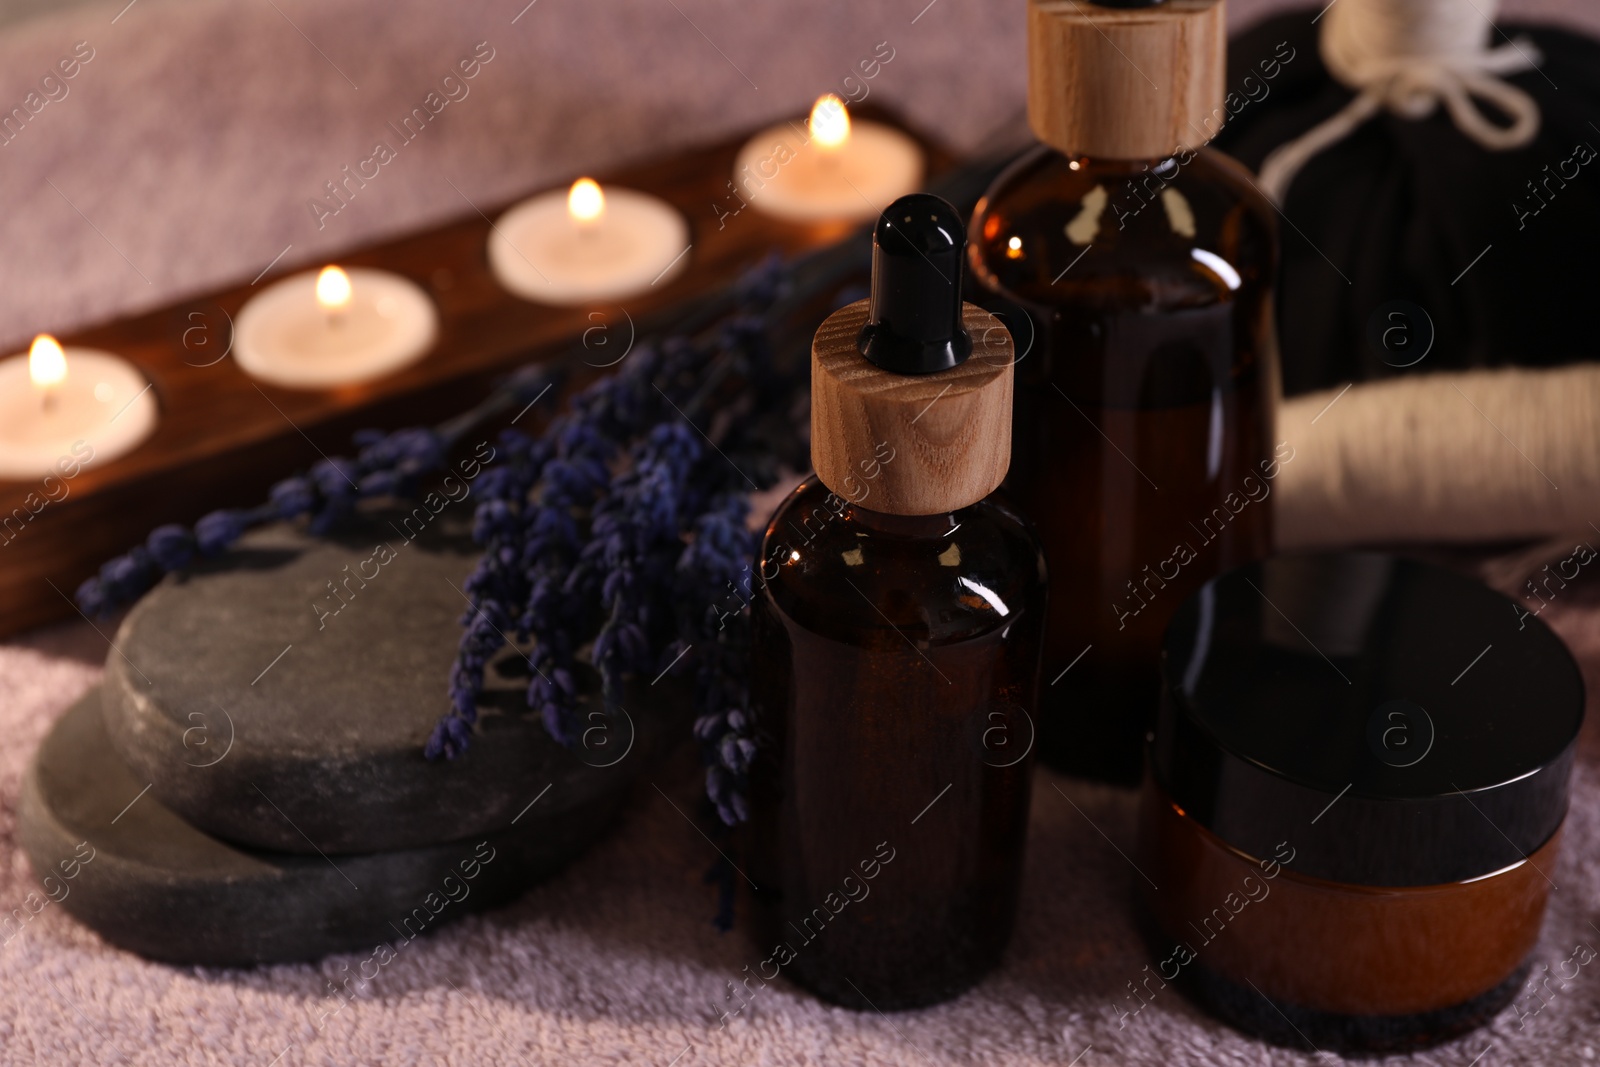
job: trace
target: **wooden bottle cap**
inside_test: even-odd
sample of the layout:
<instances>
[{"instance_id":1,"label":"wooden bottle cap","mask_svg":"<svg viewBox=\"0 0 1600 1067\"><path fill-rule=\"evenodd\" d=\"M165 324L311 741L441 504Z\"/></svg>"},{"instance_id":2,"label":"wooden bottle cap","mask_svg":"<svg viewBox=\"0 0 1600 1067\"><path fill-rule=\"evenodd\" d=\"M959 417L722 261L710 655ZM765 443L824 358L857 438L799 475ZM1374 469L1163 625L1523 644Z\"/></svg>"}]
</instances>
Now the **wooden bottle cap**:
<instances>
[{"instance_id":1,"label":"wooden bottle cap","mask_svg":"<svg viewBox=\"0 0 1600 1067\"><path fill-rule=\"evenodd\" d=\"M963 325L972 338L972 355L956 367L932 374L902 375L880 369L860 354L857 341L869 318L869 301L863 299L833 313L816 333L812 350L812 462L819 478L836 496L874 511L896 515L935 515L975 504L998 488L1009 467L1014 355L1011 336L997 318L972 304L963 304Z\"/></svg>"},{"instance_id":2,"label":"wooden bottle cap","mask_svg":"<svg viewBox=\"0 0 1600 1067\"><path fill-rule=\"evenodd\" d=\"M1226 33L1224 0L1173 0L1147 7L1109 7L1082 0L1028 0L1029 81L1028 108L1030 124L1037 138L1070 156L1124 160L1158 159L1173 155L1182 146L1199 147L1217 133L1224 119Z\"/></svg>"}]
</instances>

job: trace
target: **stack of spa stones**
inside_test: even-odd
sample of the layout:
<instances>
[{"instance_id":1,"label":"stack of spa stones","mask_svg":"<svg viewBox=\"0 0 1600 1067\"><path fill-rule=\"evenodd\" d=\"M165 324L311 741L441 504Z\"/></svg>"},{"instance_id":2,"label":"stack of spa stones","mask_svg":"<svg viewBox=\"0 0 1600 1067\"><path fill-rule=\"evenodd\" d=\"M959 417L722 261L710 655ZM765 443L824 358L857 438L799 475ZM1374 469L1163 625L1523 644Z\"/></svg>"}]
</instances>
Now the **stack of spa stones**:
<instances>
[{"instance_id":1,"label":"stack of spa stones","mask_svg":"<svg viewBox=\"0 0 1600 1067\"><path fill-rule=\"evenodd\" d=\"M623 712L584 706L584 740L571 750L558 745L526 706L526 660L510 652L493 662L479 714L481 741L455 761L425 761L422 747L444 707L474 551L462 517L412 541L399 536L380 516L368 516L334 540L313 540L283 525L244 538L235 552L165 580L130 613L113 640L103 684L72 707L45 740L25 785L19 832L37 872L46 873L73 859L72 879L51 896L108 941L149 957L183 963L226 965L302 959L418 936L479 908L507 901L575 856L603 831L665 736L687 736L684 706L667 712L663 683ZM390 556L377 573L361 564L380 551Z\"/></svg>"}]
</instances>

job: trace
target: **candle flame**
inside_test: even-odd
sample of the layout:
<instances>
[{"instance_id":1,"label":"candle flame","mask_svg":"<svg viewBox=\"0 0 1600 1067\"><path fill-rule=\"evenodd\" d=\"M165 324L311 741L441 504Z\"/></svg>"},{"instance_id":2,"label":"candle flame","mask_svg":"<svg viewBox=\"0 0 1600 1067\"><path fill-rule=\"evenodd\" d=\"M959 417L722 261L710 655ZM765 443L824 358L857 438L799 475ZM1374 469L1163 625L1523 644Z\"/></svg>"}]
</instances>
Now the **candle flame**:
<instances>
[{"instance_id":1,"label":"candle flame","mask_svg":"<svg viewBox=\"0 0 1600 1067\"><path fill-rule=\"evenodd\" d=\"M47 389L59 385L67 376L67 364L63 349L55 339L46 333L36 337L32 343L29 355L29 371L31 380L36 387Z\"/></svg>"},{"instance_id":2,"label":"candle flame","mask_svg":"<svg viewBox=\"0 0 1600 1067\"><path fill-rule=\"evenodd\" d=\"M316 283L316 297L318 302L325 310L336 311L348 305L352 296L352 288L348 275L340 267L331 265L324 268L318 276Z\"/></svg>"},{"instance_id":3,"label":"candle flame","mask_svg":"<svg viewBox=\"0 0 1600 1067\"><path fill-rule=\"evenodd\" d=\"M849 139L851 123L844 102L837 96L830 93L819 98L811 111L808 123L810 133L820 147L826 150L836 150Z\"/></svg>"},{"instance_id":4,"label":"candle flame","mask_svg":"<svg viewBox=\"0 0 1600 1067\"><path fill-rule=\"evenodd\" d=\"M571 186L568 198L568 211L572 218L581 223L593 222L603 214L605 206L605 198L600 186L594 180L585 177L578 180Z\"/></svg>"}]
</instances>

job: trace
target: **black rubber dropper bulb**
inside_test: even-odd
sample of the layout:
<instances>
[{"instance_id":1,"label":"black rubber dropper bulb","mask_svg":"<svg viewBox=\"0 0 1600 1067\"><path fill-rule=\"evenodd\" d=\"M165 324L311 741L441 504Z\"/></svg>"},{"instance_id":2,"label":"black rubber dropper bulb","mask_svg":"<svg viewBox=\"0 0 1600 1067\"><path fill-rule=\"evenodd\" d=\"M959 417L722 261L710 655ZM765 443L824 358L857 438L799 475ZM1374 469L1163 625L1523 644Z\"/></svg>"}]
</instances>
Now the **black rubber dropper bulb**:
<instances>
[{"instance_id":1,"label":"black rubber dropper bulb","mask_svg":"<svg viewBox=\"0 0 1600 1067\"><path fill-rule=\"evenodd\" d=\"M930 374L959 366L971 353L972 341L962 324L961 279L967 241L964 223L952 205L938 196L918 192L897 199L880 215L874 230L869 320L858 338L858 349L864 358L885 371L906 375Z\"/></svg>"}]
</instances>

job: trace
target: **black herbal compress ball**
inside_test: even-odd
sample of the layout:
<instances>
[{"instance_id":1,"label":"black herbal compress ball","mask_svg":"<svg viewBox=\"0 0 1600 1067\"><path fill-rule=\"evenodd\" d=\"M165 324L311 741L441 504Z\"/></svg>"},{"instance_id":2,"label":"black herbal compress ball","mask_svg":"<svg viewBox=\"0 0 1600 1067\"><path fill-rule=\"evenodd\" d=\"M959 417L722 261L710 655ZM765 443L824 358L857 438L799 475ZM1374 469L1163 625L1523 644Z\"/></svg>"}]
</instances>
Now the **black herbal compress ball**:
<instances>
[{"instance_id":1,"label":"black herbal compress ball","mask_svg":"<svg viewBox=\"0 0 1600 1067\"><path fill-rule=\"evenodd\" d=\"M1596 357L1591 302L1600 274L1600 41L1550 27L1505 24L1487 37L1491 49L1524 37L1541 57L1537 67L1499 76L1538 103L1539 132L1525 147L1490 152L1461 132L1443 105L1419 121L1382 111L1312 158L1283 196L1283 261L1278 310L1285 392L1292 395L1357 380L1430 370L1517 365L1550 366ZM1214 144L1255 170L1273 150L1341 111L1356 95L1329 75L1318 50L1317 4L1299 13L1268 19L1230 42L1226 124ZM1474 97L1474 105L1496 124L1510 120L1492 104Z\"/></svg>"}]
</instances>

